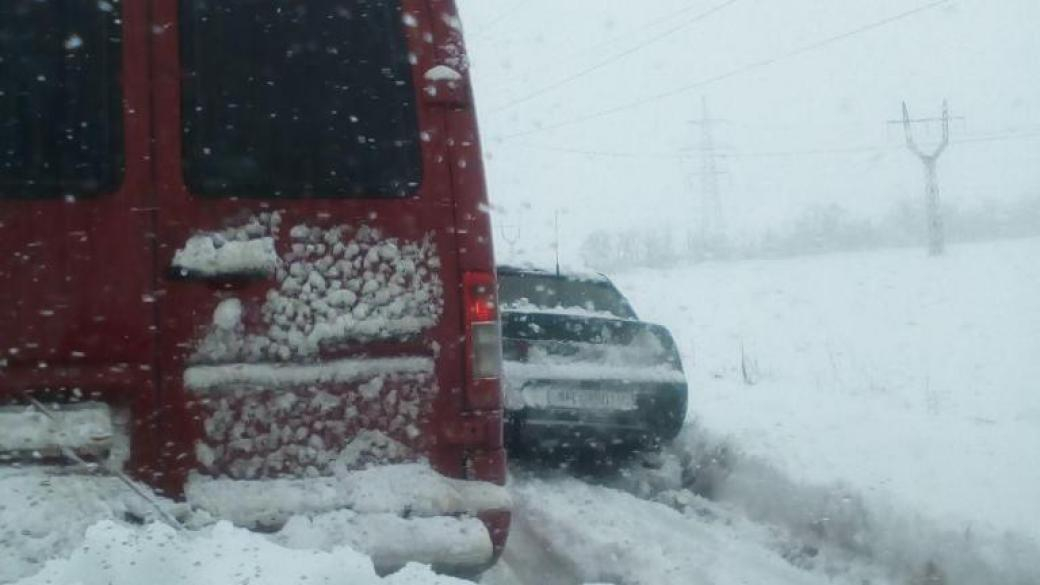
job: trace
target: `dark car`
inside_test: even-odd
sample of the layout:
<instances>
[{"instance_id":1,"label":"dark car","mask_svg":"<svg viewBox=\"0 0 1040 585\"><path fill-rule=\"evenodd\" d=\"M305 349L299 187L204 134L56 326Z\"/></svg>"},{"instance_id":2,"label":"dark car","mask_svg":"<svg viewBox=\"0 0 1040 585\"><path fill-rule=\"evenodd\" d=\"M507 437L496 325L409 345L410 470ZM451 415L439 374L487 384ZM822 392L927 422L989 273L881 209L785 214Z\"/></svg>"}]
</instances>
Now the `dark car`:
<instances>
[{"instance_id":1,"label":"dark car","mask_svg":"<svg viewBox=\"0 0 1040 585\"><path fill-rule=\"evenodd\" d=\"M507 436L511 449L574 452L592 449L630 452L655 447L677 435L685 418L688 388L679 355L669 331L661 326L640 321L627 300L604 275L558 272L500 265L498 269L503 341Z\"/></svg>"}]
</instances>

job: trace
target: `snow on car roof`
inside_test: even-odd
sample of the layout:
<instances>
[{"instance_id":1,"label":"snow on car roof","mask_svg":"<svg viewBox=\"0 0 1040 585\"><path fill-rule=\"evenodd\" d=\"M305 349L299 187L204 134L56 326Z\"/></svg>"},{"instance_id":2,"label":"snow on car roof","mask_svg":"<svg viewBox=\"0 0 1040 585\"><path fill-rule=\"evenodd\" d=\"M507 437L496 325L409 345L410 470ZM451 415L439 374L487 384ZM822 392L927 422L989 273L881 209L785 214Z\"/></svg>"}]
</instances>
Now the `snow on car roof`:
<instances>
[{"instance_id":1,"label":"snow on car roof","mask_svg":"<svg viewBox=\"0 0 1040 585\"><path fill-rule=\"evenodd\" d=\"M557 277L580 281L609 283L610 279L601 273L586 269L581 269L570 267L562 267L558 270L554 267L544 267L529 263L521 264L498 265L496 269L499 274L515 275L516 274L528 274L549 277Z\"/></svg>"}]
</instances>

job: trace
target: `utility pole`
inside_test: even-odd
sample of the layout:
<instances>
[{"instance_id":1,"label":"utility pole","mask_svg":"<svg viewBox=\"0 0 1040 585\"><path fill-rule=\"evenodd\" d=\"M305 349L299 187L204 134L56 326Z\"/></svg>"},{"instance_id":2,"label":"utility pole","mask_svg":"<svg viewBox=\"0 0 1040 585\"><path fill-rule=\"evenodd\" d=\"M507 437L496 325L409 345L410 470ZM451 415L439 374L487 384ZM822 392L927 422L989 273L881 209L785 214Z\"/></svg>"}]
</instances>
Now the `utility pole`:
<instances>
[{"instance_id":1,"label":"utility pole","mask_svg":"<svg viewBox=\"0 0 1040 585\"><path fill-rule=\"evenodd\" d=\"M726 173L718 165L719 156L714 129L715 124L723 121L711 118L706 97L702 96L701 111L701 119L690 123L700 127L700 148L701 156L699 173L701 194L700 217L700 242L702 246L707 245L716 246L725 238L725 229L721 198L719 176Z\"/></svg>"},{"instance_id":2,"label":"utility pole","mask_svg":"<svg viewBox=\"0 0 1040 585\"><path fill-rule=\"evenodd\" d=\"M950 117L948 103L944 100L941 118L921 119L912 120L905 101L902 105L902 124L904 129L907 148L920 159L924 166L926 183L925 198L929 254L937 257L945 252L945 238L943 222L939 198L939 190L937 172L937 161L949 145L949 135ZM942 135L940 143L931 153L922 150L915 141L913 134L912 124L916 123L941 121Z\"/></svg>"}]
</instances>

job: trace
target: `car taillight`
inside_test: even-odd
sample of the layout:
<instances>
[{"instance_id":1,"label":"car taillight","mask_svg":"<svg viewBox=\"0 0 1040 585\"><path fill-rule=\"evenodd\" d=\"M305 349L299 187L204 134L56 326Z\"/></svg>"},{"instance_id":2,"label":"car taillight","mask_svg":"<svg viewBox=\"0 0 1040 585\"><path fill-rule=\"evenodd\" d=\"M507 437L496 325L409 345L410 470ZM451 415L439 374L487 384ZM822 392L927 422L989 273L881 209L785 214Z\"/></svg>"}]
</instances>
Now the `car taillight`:
<instances>
[{"instance_id":1,"label":"car taillight","mask_svg":"<svg viewBox=\"0 0 1040 585\"><path fill-rule=\"evenodd\" d=\"M500 325L498 318L497 298L494 274L486 272L466 272L463 278L463 294L466 342L468 387L469 402L472 408L496 408L500 405L501 345Z\"/></svg>"}]
</instances>

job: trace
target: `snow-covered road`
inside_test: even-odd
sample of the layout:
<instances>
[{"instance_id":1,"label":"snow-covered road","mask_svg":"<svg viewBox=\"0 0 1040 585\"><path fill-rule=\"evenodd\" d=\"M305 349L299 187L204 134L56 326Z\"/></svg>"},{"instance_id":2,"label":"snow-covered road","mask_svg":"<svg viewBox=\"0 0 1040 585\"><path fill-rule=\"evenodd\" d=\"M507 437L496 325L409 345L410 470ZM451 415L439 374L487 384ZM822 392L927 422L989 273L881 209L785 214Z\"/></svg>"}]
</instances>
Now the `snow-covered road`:
<instances>
[{"instance_id":1,"label":"snow-covered road","mask_svg":"<svg viewBox=\"0 0 1040 585\"><path fill-rule=\"evenodd\" d=\"M801 584L876 585L1035 585L1040 582L1040 548L1025 536L982 530L963 532L936 524L911 509L901 509L890 503L876 504L846 484L813 485L790 478L769 462L750 456L690 425L667 453L661 469L648 469L635 462L614 475L580 479L565 471L516 467L510 481L516 517L504 559L481 581L487 585L612 583L616 585L726 584L789 585Z\"/></svg>"},{"instance_id":2,"label":"snow-covered road","mask_svg":"<svg viewBox=\"0 0 1040 585\"><path fill-rule=\"evenodd\" d=\"M517 478L513 491L518 516L507 552L499 565L482 582L489 585L611 583L618 585L757 584L821 584L829 582L822 574L803 570L785 559L773 532L736 517L720 507L692 495L687 502L689 507L682 511L658 502L643 499L622 490L592 484L563 475L546 478L533 477ZM839 582L856 583L850 579Z\"/></svg>"}]
</instances>

